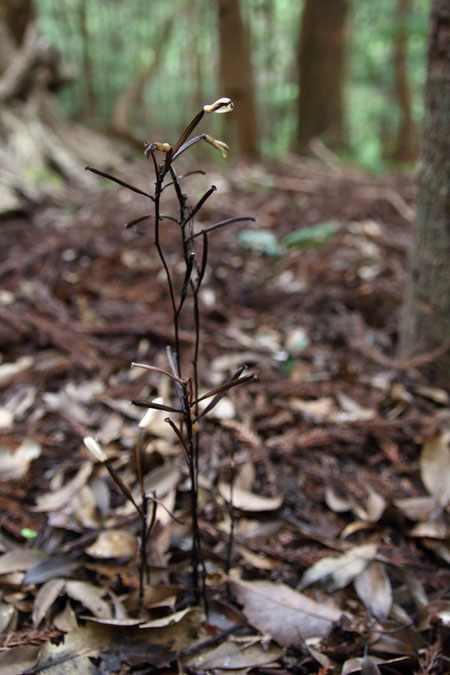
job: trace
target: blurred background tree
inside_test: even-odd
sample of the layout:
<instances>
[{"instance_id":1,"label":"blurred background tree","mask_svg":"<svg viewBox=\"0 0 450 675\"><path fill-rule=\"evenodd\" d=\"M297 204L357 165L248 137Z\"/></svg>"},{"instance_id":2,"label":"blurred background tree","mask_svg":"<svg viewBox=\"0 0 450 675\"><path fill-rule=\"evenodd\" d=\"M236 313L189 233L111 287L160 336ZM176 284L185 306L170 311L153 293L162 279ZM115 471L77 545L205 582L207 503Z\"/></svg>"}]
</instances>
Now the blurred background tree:
<instances>
[{"instance_id":1,"label":"blurred background tree","mask_svg":"<svg viewBox=\"0 0 450 675\"><path fill-rule=\"evenodd\" d=\"M304 152L313 138L322 138L333 150L345 147L344 114L344 87L346 52L346 25L349 7L347 0L306 0L300 23L300 34L298 43L299 103L298 151Z\"/></svg>"},{"instance_id":2,"label":"blurred background tree","mask_svg":"<svg viewBox=\"0 0 450 675\"><path fill-rule=\"evenodd\" d=\"M318 135L345 159L377 171L395 163L413 162L417 153L416 128L423 114L422 92L425 75L425 51L429 0L293 0L150 0L41 0L36 4L39 29L58 48L65 61L78 69L79 76L58 93L68 116L139 142L148 137L159 138L163 131L168 140L177 134L186 109L192 110L224 93L240 99L239 114L232 120L215 120L214 134L222 135L222 124L236 124L236 143L243 154L259 152L263 157L278 155L288 150L305 149L310 138Z\"/></svg>"},{"instance_id":3,"label":"blurred background tree","mask_svg":"<svg viewBox=\"0 0 450 675\"><path fill-rule=\"evenodd\" d=\"M450 42L449 38L450 16L450 6L447 0L432 0L429 39L427 78L425 96L425 112L422 130L421 159L418 180L417 215L400 334L400 354L406 357L447 344L447 351L428 365L428 374L433 381L443 387L448 387L450 376L450 253Z\"/></svg>"}]
</instances>

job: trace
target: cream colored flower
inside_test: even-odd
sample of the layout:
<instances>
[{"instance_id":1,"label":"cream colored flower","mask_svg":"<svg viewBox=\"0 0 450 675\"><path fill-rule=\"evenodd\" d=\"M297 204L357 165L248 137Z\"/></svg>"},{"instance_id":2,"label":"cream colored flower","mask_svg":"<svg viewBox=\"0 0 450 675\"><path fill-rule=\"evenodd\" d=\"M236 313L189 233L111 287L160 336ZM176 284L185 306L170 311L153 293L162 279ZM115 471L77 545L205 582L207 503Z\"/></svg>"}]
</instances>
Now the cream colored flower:
<instances>
[{"instance_id":1,"label":"cream colored flower","mask_svg":"<svg viewBox=\"0 0 450 675\"><path fill-rule=\"evenodd\" d=\"M159 410L151 408L148 409L142 418L139 423L139 428L144 429L148 427L155 417ZM164 401L162 397L158 397L151 402L157 404L162 405Z\"/></svg>"},{"instance_id":2,"label":"cream colored flower","mask_svg":"<svg viewBox=\"0 0 450 675\"><path fill-rule=\"evenodd\" d=\"M230 98L223 97L218 99L212 104L208 104L203 106L203 111L207 113L225 113L229 112L233 109L234 105Z\"/></svg>"},{"instance_id":3,"label":"cream colored flower","mask_svg":"<svg viewBox=\"0 0 450 675\"><path fill-rule=\"evenodd\" d=\"M98 442L92 437L88 436L83 439L83 441L88 450L91 452L98 461L103 462L107 460L107 456L106 455L101 448Z\"/></svg>"},{"instance_id":4,"label":"cream colored flower","mask_svg":"<svg viewBox=\"0 0 450 675\"><path fill-rule=\"evenodd\" d=\"M155 142L151 144L151 149L154 150L160 151L166 153L170 151L172 146L168 143L164 142L163 143L159 142Z\"/></svg>"},{"instance_id":5,"label":"cream colored flower","mask_svg":"<svg viewBox=\"0 0 450 675\"><path fill-rule=\"evenodd\" d=\"M229 153L229 149L228 145L224 142L219 140L217 140L208 135L205 135L204 138L205 141L210 144L221 152L224 158L228 157Z\"/></svg>"}]
</instances>

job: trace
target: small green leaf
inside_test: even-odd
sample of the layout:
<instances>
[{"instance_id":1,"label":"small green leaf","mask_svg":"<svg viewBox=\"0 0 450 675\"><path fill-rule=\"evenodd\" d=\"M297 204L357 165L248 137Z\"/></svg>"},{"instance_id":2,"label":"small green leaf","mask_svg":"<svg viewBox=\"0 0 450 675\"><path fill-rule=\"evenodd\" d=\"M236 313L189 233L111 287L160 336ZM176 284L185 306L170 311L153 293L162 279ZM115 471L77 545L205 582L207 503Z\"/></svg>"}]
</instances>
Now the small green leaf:
<instances>
[{"instance_id":1,"label":"small green leaf","mask_svg":"<svg viewBox=\"0 0 450 675\"><path fill-rule=\"evenodd\" d=\"M282 254L276 237L270 232L262 230L244 230L238 234L238 239L239 243L242 248L259 252L271 256L278 256Z\"/></svg>"},{"instance_id":2,"label":"small green leaf","mask_svg":"<svg viewBox=\"0 0 450 675\"><path fill-rule=\"evenodd\" d=\"M38 532L29 528L26 527L21 529L21 536L27 539L33 539L37 537L38 536Z\"/></svg>"},{"instance_id":3,"label":"small green leaf","mask_svg":"<svg viewBox=\"0 0 450 675\"><path fill-rule=\"evenodd\" d=\"M336 232L340 229L340 225L335 222L328 222L296 230L283 237L281 240L281 244L288 247L293 246L299 248L309 248L327 243Z\"/></svg>"}]
</instances>

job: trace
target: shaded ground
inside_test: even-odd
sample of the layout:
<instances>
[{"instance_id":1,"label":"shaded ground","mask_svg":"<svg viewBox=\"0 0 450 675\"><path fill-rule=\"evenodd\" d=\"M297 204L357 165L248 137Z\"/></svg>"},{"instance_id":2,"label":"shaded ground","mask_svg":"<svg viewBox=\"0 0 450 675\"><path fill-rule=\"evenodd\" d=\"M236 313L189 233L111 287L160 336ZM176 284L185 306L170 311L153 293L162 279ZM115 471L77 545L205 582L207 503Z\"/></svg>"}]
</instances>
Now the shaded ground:
<instances>
[{"instance_id":1,"label":"shaded ground","mask_svg":"<svg viewBox=\"0 0 450 675\"><path fill-rule=\"evenodd\" d=\"M5 672L66 672L60 664L70 661L76 672L151 672L150 665L176 673L176 653L181 653L185 673L262 664L259 672L335 673L380 672L448 673L449 549L448 545L449 453L449 395L421 378L420 365L434 355L406 363L395 360L396 333L415 188L411 179L393 176L380 179L317 161L291 157L270 167L237 165L190 180L194 203L213 182L219 190L206 204L196 227L234 216L253 215L258 221L251 228L273 233L279 239L297 229L332 221L341 227L325 244L286 248L277 256L241 247L237 234L249 226L238 224L211 234L208 271L202 291L201 388L214 387L244 362L259 379L230 393L202 425L200 517L212 611L207 623L197 611L186 612L173 627L129 627L137 609L137 519L100 464L93 465L81 439L95 436L126 483L135 488L134 448L143 411L129 404L129 399L171 398L160 377L130 367L131 360L166 367L165 347L173 338L169 300L148 225L125 229L123 224L146 211L145 199L115 187L89 196L77 212L47 209L0 223L0 264L1 422L0 487L1 533L0 581L2 646L18 649L0 653ZM189 605L189 558L188 479L181 452L162 413L148 428L146 485L183 524L173 521L160 506L149 546L152 582L145 594L145 621L168 616ZM147 165L121 170L121 176L146 190ZM170 263L176 262L176 225L167 221L164 237ZM193 331L185 324L181 334L183 360L190 362ZM39 644L67 633L63 647L44 647L38 666L33 666ZM233 451L235 460L233 510L227 505ZM326 627L309 625L317 605L323 608ZM223 572L229 562L235 571L231 588ZM234 546L229 554L230 514L234 525ZM236 608L216 606L212 599L232 602ZM309 612L304 596L317 603ZM175 206L168 195L164 213ZM89 615L107 624L81 619Z\"/></svg>"}]
</instances>

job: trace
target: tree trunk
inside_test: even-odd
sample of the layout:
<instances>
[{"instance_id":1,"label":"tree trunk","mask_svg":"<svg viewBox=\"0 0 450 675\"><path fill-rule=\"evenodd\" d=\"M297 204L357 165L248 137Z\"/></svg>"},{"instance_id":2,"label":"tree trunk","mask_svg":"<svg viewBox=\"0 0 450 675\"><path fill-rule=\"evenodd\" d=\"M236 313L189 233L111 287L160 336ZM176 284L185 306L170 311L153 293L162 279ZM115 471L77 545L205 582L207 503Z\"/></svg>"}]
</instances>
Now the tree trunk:
<instances>
[{"instance_id":1,"label":"tree trunk","mask_svg":"<svg viewBox=\"0 0 450 675\"><path fill-rule=\"evenodd\" d=\"M409 272L400 329L400 353L405 358L418 352L431 350L450 340L450 39L450 7L447 0L433 0L430 21L427 79L425 97L425 115L423 124L416 220ZM431 381L448 388L450 380L450 350L429 366L427 373Z\"/></svg>"},{"instance_id":2,"label":"tree trunk","mask_svg":"<svg viewBox=\"0 0 450 675\"><path fill-rule=\"evenodd\" d=\"M95 88L95 79L92 64L91 56L90 37L88 28L87 9L86 0L81 0L78 9L80 31L82 46L83 73L86 86L87 112L89 117L94 118L97 112L97 104Z\"/></svg>"},{"instance_id":3,"label":"tree trunk","mask_svg":"<svg viewBox=\"0 0 450 675\"><path fill-rule=\"evenodd\" d=\"M14 41L15 46L22 44L26 31L28 26L35 17L35 9L32 0L2 0L0 3L0 23L7 24L10 38Z\"/></svg>"},{"instance_id":4,"label":"tree trunk","mask_svg":"<svg viewBox=\"0 0 450 675\"><path fill-rule=\"evenodd\" d=\"M411 95L409 86L407 70L408 53L408 29L407 22L411 9L411 0L397 0L397 8L396 33L394 45L394 64L396 95L400 113L399 125L396 142L392 158L395 161L403 163L412 163L416 161L418 149L418 136L411 109Z\"/></svg>"},{"instance_id":5,"label":"tree trunk","mask_svg":"<svg viewBox=\"0 0 450 675\"><path fill-rule=\"evenodd\" d=\"M230 97L235 104L236 109L233 116L237 129L237 139L240 153L247 156L256 154L258 137L257 128L254 90L249 37L248 31L242 21L238 0L218 0L219 14L220 60L220 73L222 89L221 95Z\"/></svg>"},{"instance_id":6,"label":"tree trunk","mask_svg":"<svg viewBox=\"0 0 450 675\"><path fill-rule=\"evenodd\" d=\"M133 109L142 99L142 93L146 84L156 73L160 65L163 52L169 41L168 39L174 22L175 17L171 16L167 21L165 25L161 26L159 38L157 42L154 46L152 59L148 66L141 72L137 76L117 98L114 104L112 115L111 128L114 133L120 137L130 141L135 141L131 116Z\"/></svg>"},{"instance_id":7,"label":"tree trunk","mask_svg":"<svg viewBox=\"0 0 450 675\"><path fill-rule=\"evenodd\" d=\"M310 140L318 136L328 145L334 149L343 148L345 144L343 101L343 86L345 70L345 31L348 8L348 0L307 0L302 14L298 50L299 84L300 91L299 102L299 125L297 149L301 152L306 149Z\"/></svg>"}]
</instances>

